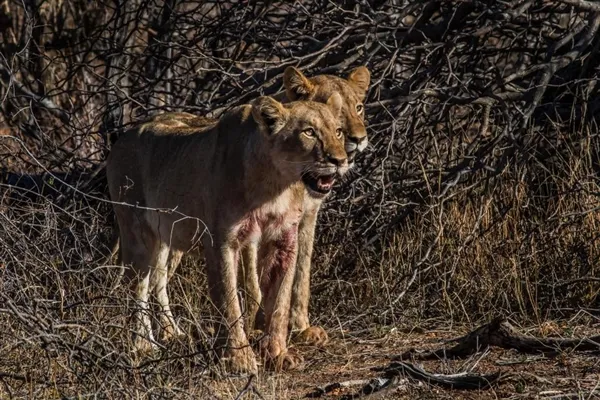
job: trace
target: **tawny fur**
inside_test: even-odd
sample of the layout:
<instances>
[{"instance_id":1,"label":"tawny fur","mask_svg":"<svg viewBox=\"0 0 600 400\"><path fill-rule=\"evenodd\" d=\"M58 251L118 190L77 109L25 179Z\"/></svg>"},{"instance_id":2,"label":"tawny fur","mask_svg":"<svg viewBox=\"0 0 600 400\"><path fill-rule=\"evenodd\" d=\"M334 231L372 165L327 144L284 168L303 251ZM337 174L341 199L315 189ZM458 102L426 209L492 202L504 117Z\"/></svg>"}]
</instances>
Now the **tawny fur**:
<instances>
[{"instance_id":1,"label":"tawny fur","mask_svg":"<svg viewBox=\"0 0 600 400\"><path fill-rule=\"evenodd\" d=\"M267 338L260 343L262 355L280 365L296 366L299 360L289 357L286 346L292 285L295 274L298 240L298 227L303 213L305 190L302 176L307 173L319 175L344 174L348 167L343 137L339 128L339 116L342 107L340 95L332 95L327 105L313 102L295 102L283 105L268 97L259 98L249 105L239 107L227 113L217 122L179 113L179 117L170 119L164 115L160 124L146 122L125 133L114 146L107 163L107 176L112 201L135 205L114 204L120 234L122 262L127 266L127 276L133 283L139 308L135 315L136 325L135 346L140 350L152 349L154 341L148 303L150 292L154 292L161 307L161 322L168 335L180 333L170 310L167 292L169 252L176 254L194 249L201 240L206 259L210 296L224 318L220 333L225 342L226 356L234 370L255 372L256 362L244 331L240 302L237 296L237 268L241 249L252 243L256 248L260 290L263 294ZM179 125L184 116L193 122L181 122L189 128ZM309 127L314 129L314 136L306 133Z\"/></svg>"},{"instance_id":2,"label":"tawny fur","mask_svg":"<svg viewBox=\"0 0 600 400\"><path fill-rule=\"evenodd\" d=\"M312 78L308 78L295 68L289 66L284 73L284 83L288 99L293 100L298 99L325 102L334 93L340 94L342 98L342 109L340 120L345 136L346 149L352 166L355 154L366 149L368 139L365 126L363 101L370 82L370 73L366 67L359 67L351 71L346 79L329 75L319 75ZM304 212L301 219L299 229L298 259L292 294L290 322L290 329L298 333L305 343L317 345L324 344L327 340L327 335L324 329L317 327L311 327L309 318L310 276L311 264L317 215L323 200L304 196Z\"/></svg>"},{"instance_id":3,"label":"tawny fur","mask_svg":"<svg viewBox=\"0 0 600 400\"><path fill-rule=\"evenodd\" d=\"M366 148L368 141L365 125L363 101L370 82L370 74L367 68L359 67L351 71L346 79L330 75L318 75L309 79L294 67L288 67L284 73L285 97L290 100L308 100L325 103L334 92L340 94L342 99L342 111L340 117L345 136L345 147L352 165L354 156ZM323 200L304 195L304 212L300 223L298 245L298 258L291 303L290 329L298 333L305 343L320 344L327 342L327 333L320 327L311 327L309 317L310 283L311 262L317 215ZM260 290L256 259L257 248L255 244L250 243L243 250L241 276L244 288L244 303L247 310L247 324L250 329L255 326L255 321L260 305L262 297ZM190 131L197 132L199 128L208 129L216 120L185 113L164 113L148 120L145 125L157 132L180 135ZM174 274L183 254L176 250L171 250L167 269L169 281ZM113 242L113 256L118 248L118 235ZM257 327L262 328L264 322L260 315Z\"/></svg>"}]
</instances>

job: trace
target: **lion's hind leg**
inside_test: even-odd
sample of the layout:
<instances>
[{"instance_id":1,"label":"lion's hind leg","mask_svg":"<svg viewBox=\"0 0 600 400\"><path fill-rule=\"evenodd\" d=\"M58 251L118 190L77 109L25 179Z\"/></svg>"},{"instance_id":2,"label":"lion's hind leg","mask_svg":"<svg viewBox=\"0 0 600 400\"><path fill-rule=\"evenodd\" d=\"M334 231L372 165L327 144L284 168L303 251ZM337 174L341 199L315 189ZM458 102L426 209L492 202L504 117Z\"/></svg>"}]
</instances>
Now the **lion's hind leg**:
<instances>
[{"instance_id":1,"label":"lion's hind leg","mask_svg":"<svg viewBox=\"0 0 600 400\"><path fill-rule=\"evenodd\" d=\"M171 248L167 265L167 281L170 282L174 275L182 259L184 253L182 251Z\"/></svg>"},{"instance_id":2,"label":"lion's hind leg","mask_svg":"<svg viewBox=\"0 0 600 400\"><path fill-rule=\"evenodd\" d=\"M150 281L150 274L157 260L159 244L151 231L146 227L136 221L119 221L123 222L133 222L129 224L120 222L121 254L125 269L125 278L132 288L134 292L136 307L133 317L135 322L134 335L134 351L142 353L153 351L157 346L153 337L149 303Z\"/></svg>"},{"instance_id":3,"label":"lion's hind leg","mask_svg":"<svg viewBox=\"0 0 600 400\"><path fill-rule=\"evenodd\" d=\"M152 269L150 277L150 284L151 290L155 293L160 310L161 333L160 340L167 341L175 337L182 337L183 333L178 326L171 311L167 288L168 280L168 266L170 247L165 243L161 243L157 252L156 262Z\"/></svg>"}]
</instances>

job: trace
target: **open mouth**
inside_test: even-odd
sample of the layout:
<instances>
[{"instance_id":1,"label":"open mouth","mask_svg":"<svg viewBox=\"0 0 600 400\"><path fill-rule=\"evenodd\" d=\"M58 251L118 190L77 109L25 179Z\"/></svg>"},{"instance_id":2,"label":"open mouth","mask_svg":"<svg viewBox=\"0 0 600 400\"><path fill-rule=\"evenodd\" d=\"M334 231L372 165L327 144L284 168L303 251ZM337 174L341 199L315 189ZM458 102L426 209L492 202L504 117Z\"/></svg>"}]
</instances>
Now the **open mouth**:
<instances>
[{"instance_id":1,"label":"open mouth","mask_svg":"<svg viewBox=\"0 0 600 400\"><path fill-rule=\"evenodd\" d=\"M302 179L305 185L309 189L309 193L317 197L321 197L327 195L331 190L335 182L335 174L327 175L323 175L316 177L309 174L305 174Z\"/></svg>"}]
</instances>

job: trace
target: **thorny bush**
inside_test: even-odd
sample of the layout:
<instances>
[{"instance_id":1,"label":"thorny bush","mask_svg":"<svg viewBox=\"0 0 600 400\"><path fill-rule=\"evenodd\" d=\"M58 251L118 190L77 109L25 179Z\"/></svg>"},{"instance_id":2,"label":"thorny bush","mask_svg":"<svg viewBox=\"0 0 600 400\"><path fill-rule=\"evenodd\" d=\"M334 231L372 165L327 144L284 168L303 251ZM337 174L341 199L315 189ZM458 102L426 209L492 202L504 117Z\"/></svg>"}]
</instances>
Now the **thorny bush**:
<instances>
[{"instance_id":1,"label":"thorny bush","mask_svg":"<svg viewBox=\"0 0 600 400\"><path fill-rule=\"evenodd\" d=\"M129 336L126 288L110 288L115 269L103 266L113 222L102 163L121 129L141 118L171 109L216 117L226 109L281 90L283 69L293 64L309 74L344 74L356 65L367 65L373 76L366 106L371 144L353 172L330 199L320 217L314 263L312 313L319 322L332 326L409 323L438 316L457 321L476 320L493 312L513 313L523 319L538 321L598 305L600 251L598 197L600 87L600 5L585 0L444 1L301 1L297 2L221 1L5 1L0 4L0 157L2 197L0 219L0 381L7 392L22 393L36 382L34 397L50 395L52 389L69 396L73 384L87 384L91 391L111 390L114 396L129 395L132 387L112 384L132 379L138 387L158 387L165 397L188 389L174 372L195 365L211 365L210 353L192 343L174 352L179 363L148 362L137 367L126 351ZM208 306L201 269L190 259L174 287L174 299L193 339L201 336L211 321L202 319Z\"/></svg>"}]
</instances>

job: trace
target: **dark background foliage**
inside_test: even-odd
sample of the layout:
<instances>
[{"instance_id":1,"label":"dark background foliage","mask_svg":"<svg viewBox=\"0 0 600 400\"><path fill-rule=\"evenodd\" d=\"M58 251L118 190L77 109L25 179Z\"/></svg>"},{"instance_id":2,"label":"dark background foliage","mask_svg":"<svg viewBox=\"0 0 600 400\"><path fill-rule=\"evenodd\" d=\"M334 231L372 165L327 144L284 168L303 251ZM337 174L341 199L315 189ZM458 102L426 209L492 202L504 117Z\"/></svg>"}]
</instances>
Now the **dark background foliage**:
<instances>
[{"instance_id":1,"label":"dark background foliage","mask_svg":"<svg viewBox=\"0 0 600 400\"><path fill-rule=\"evenodd\" d=\"M18 343L28 338L25 350L47 356L49 349L69 359L70 380L81 380L98 355L113 354L102 361L132 373L112 338L117 336L106 323L121 303L105 289L106 268L101 268L113 225L102 164L122 127L168 109L212 116L260 95L281 91L283 70L292 64L307 73L344 75L357 65L366 65L373 75L366 105L370 145L351 174L328 201L320 217L314 263L312 316L324 325L405 324L437 318L472 322L493 313L511 314L522 320L541 321L599 307L598 133L600 54L600 5L580 0L450 1L309 1L287 2L229 1L5 1L0 2L0 219L0 318L11 328L0 333L0 343ZM189 259L172 296L192 315L207 304L206 294L194 287L202 281L202 269ZM7 361L5 367L20 376L23 370ZM12 360L17 344L0 357ZM188 303L187 296L203 298ZM190 326L202 326L190 317Z\"/></svg>"}]
</instances>

